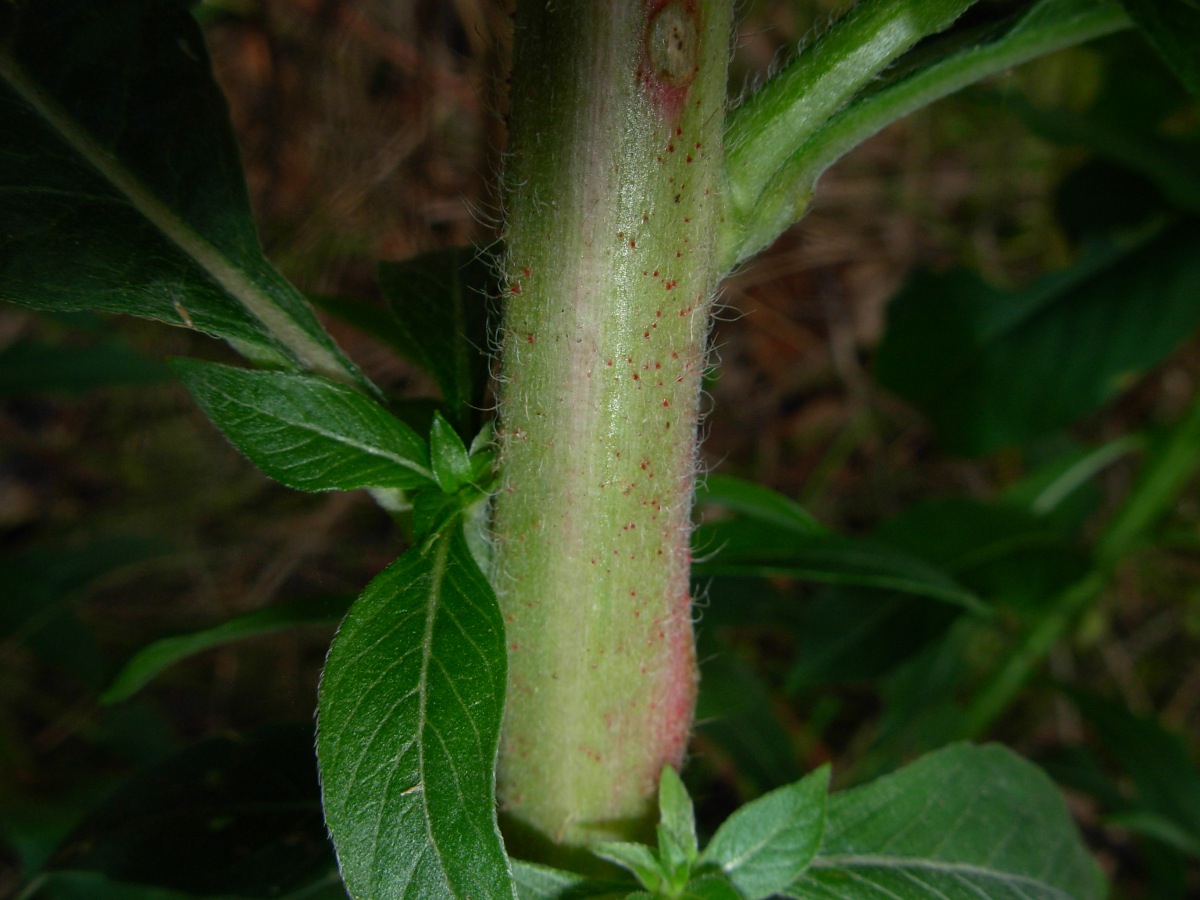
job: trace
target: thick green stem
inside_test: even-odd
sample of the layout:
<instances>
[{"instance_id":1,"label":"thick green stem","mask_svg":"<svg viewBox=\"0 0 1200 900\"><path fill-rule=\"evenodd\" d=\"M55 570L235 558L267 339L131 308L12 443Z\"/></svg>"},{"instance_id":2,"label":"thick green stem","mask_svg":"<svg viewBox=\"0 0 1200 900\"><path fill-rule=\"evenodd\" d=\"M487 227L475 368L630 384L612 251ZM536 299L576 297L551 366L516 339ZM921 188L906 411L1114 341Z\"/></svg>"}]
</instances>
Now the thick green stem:
<instances>
[{"instance_id":1,"label":"thick green stem","mask_svg":"<svg viewBox=\"0 0 1200 900\"><path fill-rule=\"evenodd\" d=\"M721 206L718 199L731 0L521 0L516 17L511 114L500 413L501 485L495 501L495 577L509 636L509 686L498 772L499 801L509 818L555 842L572 845L632 836L646 826L661 765L680 763L691 725L696 682L688 577L688 547L700 380L717 271L714 258Z\"/></svg>"}]
</instances>

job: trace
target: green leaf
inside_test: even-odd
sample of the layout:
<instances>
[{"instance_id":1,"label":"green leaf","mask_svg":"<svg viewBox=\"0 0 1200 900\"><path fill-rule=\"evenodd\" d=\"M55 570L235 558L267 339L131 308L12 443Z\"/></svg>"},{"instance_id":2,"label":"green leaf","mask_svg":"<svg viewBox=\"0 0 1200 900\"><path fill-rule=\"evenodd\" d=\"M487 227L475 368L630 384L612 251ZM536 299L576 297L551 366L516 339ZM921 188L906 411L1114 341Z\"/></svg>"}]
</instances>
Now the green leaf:
<instances>
[{"instance_id":1,"label":"green leaf","mask_svg":"<svg viewBox=\"0 0 1200 900\"><path fill-rule=\"evenodd\" d=\"M694 810L691 799L679 775L673 767L668 764L663 767L659 784L659 797L660 819L657 829L659 852L662 867L673 887L682 887L698 855L698 848Z\"/></svg>"},{"instance_id":2,"label":"green leaf","mask_svg":"<svg viewBox=\"0 0 1200 900\"><path fill-rule=\"evenodd\" d=\"M781 494L757 483L730 476L710 475L697 481L696 503L721 506L760 522L772 524L800 534L824 534L829 531L798 504Z\"/></svg>"},{"instance_id":3,"label":"green leaf","mask_svg":"<svg viewBox=\"0 0 1200 900\"><path fill-rule=\"evenodd\" d=\"M846 584L888 589L959 605L985 615L987 611L978 598L942 571L914 557L877 542L831 534L804 535L752 520L728 520L701 525L695 531L693 539L693 574L698 575L742 575L781 576L832 584Z\"/></svg>"},{"instance_id":4,"label":"green leaf","mask_svg":"<svg viewBox=\"0 0 1200 900\"><path fill-rule=\"evenodd\" d=\"M630 883L593 880L581 875L519 860L512 860L512 867L519 900L612 900L629 897L630 893Z\"/></svg>"},{"instance_id":5,"label":"green leaf","mask_svg":"<svg viewBox=\"0 0 1200 900\"><path fill-rule=\"evenodd\" d=\"M182 5L146 0L47 0L7 7L0 53L0 299L47 310L91 310L133 314L227 338L253 358L305 368L339 381L364 380L335 346L302 296L266 261L259 245L224 100L212 77L202 35Z\"/></svg>"},{"instance_id":6,"label":"green leaf","mask_svg":"<svg viewBox=\"0 0 1200 900\"><path fill-rule=\"evenodd\" d=\"M1106 894L1102 878L1084 846L1056 788L1040 770L1002 747L954 745L926 756L897 773L831 797L823 844L808 870L782 893L799 900L874 900L884 896L901 900L980 900L1098 900Z\"/></svg>"},{"instance_id":7,"label":"green leaf","mask_svg":"<svg viewBox=\"0 0 1200 900\"><path fill-rule=\"evenodd\" d=\"M1004 294L965 272L917 276L889 305L887 329L877 357L876 370L881 382L927 414L949 450L977 455L1054 431L1087 414L1121 390L1134 377L1159 361L1200 322L1200 224L1185 222L1138 240L1099 251L1070 269L1047 276L1024 290Z\"/></svg>"},{"instance_id":8,"label":"green leaf","mask_svg":"<svg viewBox=\"0 0 1200 900\"><path fill-rule=\"evenodd\" d=\"M697 633L697 655L700 661L701 677L696 713L696 730L729 757L740 781L748 784L752 794L759 794L768 789L799 778L801 771L796 760L796 749L771 704L771 697L762 679L727 646L714 636L712 628L704 628Z\"/></svg>"},{"instance_id":9,"label":"green leaf","mask_svg":"<svg viewBox=\"0 0 1200 900\"><path fill-rule=\"evenodd\" d=\"M1200 9L1191 0L1121 0L1130 17L1180 79L1195 96L1200 97Z\"/></svg>"},{"instance_id":10,"label":"green leaf","mask_svg":"<svg viewBox=\"0 0 1200 900\"><path fill-rule=\"evenodd\" d=\"M107 676L107 666L91 628L83 624L75 615L73 600L89 585L121 569L165 554L170 548L161 541L129 537L98 539L91 543L77 546L66 545L58 540L36 546L22 553L0 556L0 639L26 646L46 661L61 667L90 685L101 686Z\"/></svg>"},{"instance_id":11,"label":"green leaf","mask_svg":"<svg viewBox=\"0 0 1200 900\"><path fill-rule=\"evenodd\" d=\"M1141 447L1143 442L1138 436L1126 435L1098 445L1075 449L1058 457L1006 489L1004 495L1007 502L1026 508L1037 517L1046 517L1054 514L1085 485L1092 483L1101 472L1118 460Z\"/></svg>"},{"instance_id":12,"label":"green leaf","mask_svg":"<svg viewBox=\"0 0 1200 900\"><path fill-rule=\"evenodd\" d=\"M377 271L379 283L395 317L395 328L388 332L390 343L432 375L441 389L453 422L468 433L474 421L474 410L481 408L489 376L487 298L495 294L492 264L485 252L475 247L441 249L405 261L380 263Z\"/></svg>"},{"instance_id":13,"label":"green leaf","mask_svg":"<svg viewBox=\"0 0 1200 900\"><path fill-rule=\"evenodd\" d=\"M710 863L717 865L739 892L750 900L757 900L779 893L798 878L816 855L824 830L830 775L830 767L824 766L794 784L777 789L735 811L720 827L701 857L701 864Z\"/></svg>"},{"instance_id":14,"label":"green leaf","mask_svg":"<svg viewBox=\"0 0 1200 900\"><path fill-rule=\"evenodd\" d=\"M267 475L296 490L317 491L381 487L407 489L433 482L426 444L416 433L364 395L346 386L315 377L278 372L260 372L193 360L174 360L174 368L203 411L238 449Z\"/></svg>"},{"instance_id":15,"label":"green leaf","mask_svg":"<svg viewBox=\"0 0 1200 900\"><path fill-rule=\"evenodd\" d=\"M81 346L72 346L33 341L20 341L0 351L0 398L47 392L82 394L97 388L110 386L150 384L169 377L169 371L158 361L141 355L115 341L107 341Z\"/></svg>"},{"instance_id":16,"label":"green leaf","mask_svg":"<svg viewBox=\"0 0 1200 900\"><path fill-rule=\"evenodd\" d=\"M316 770L312 754L312 727L306 724L266 728L240 739L214 738L189 747L163 763L142 772L84 818L49 861L50 870L94 871L117 881L154 885L203 895L232 894L249 897L277 897L324 878L334 865L321 815Z\"/></svg>"},{"instance_id":17,"label":"green leaf","mask_svg":"<svg viewBox=\"0 0 1200 900\"><path fill-rule=\"evenodd\" d=\"M101 703L112 704L129 699L167 668L182 660L209 649L252 637L275 633L287 629L318 624L333 624L340 620L349 605L344 598L316 597L264 608L199 631L158 640L138 651L125 665L100 697Z\"/></svg>"},{"instance_id":18,"label":"green leaf","mask_svg":"<svg viewBox=\"0 0 1200 900\"><path fill-rule=\"evenodd\" d=\"M356 898L510 898L515 896L508 862L496 823L494 769L505 690L507 660L503 624L494 593L473 560L460 529L450 527L409 552L375 578L349 612L331 648L320 687L318 751L326 816L348 889Z\"/></svg>"},{"instance_id":19,"label":"green leaf","mask_svg":"<svg viewBox=\"0 0 1200 900\"><path fill-rule=\"evenodd\" d=\"M430 433L430 453L434 475L439 486L445 493L452 494L472 479L472 465L466 447L454 429L439 412L435 412Z\"/></svg>"},{"instance_id":20,"label":"green leaf","mask_svg":"<svg viewBox=\"0 0 1200 900\"><path fill-rule=\"evenodd\" d=\"M1200 859L1200 771L1193 761L1191 751L1183 736L1168 730L1154 719L1135 715L1122 706L1082 692L1072 692L1071 696L1095 731L1103 753L1115 760L1124 774L1132 783L1134 791L1126 806L1118 811L1127 826L1149 834Z\"/></svg>"},{"instance_id":21,"label":"green leaf","mask_svg":"<svg viewBox=\"0 0 1200 900\"><path fill-rule=\"evenodd\" d=\"M650 892L656 892L664 886L664 874L662 864L652 849L642 844L633 842L600 842L590 847L595 856L626 869L634 874L640 883Z\"/></svg>"},{"instance_id":22,"label":"green leaf","mask_svg":"<svg viewBox=\"0 0 1200 900\"><path fill-rule=\"evenodd\" d=\"M953 574L967 588L988 599L990 604L1026 609L1039 606L1045 599L1072 584L1087 572L1088 561L1055 525L1018 506L1001 503L986 503L961 496L920 502L880 525L873 537Z\"/></svg>"},{"instance_id":23,"label":"green leaf","mask_svg":"<svg viewBox=\"0 0 1200 900\"><path fill-rule=\"evenodd\" d=\"M698 878L689 883L679 895L679 900L742 900L743 895L723 877L716 875L706 875Z\"/></svg>"}]
</instances>

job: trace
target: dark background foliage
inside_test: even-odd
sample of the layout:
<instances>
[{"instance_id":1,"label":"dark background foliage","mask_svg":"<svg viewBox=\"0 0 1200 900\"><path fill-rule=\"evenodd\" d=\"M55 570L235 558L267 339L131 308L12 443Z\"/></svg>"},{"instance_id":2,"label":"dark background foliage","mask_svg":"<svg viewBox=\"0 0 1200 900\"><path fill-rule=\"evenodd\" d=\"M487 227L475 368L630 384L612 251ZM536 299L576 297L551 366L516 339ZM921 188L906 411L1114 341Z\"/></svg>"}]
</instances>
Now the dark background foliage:
<instances>
[{"instance_id":1,"label":"dark background foliage","mask_svg":"<svg viewBox=\"0 0 1200 900\"><path fill-rule=\"evenodd\" d=\"M793 498L844 536L871 536L952 570L963 585L1001 607L999 628L966 628L947 605L793 578L699 577L699 632L707 677L688 779L708 831L740 801L832 760L837 781L857 781L963 732L960 683L979 683L1010 654L1032 605L1072 584L1087 567L1080 557L1136 479L1138 455L1115 451L1021 554L965 562L954 553L1039 530L998 516L988 504L1021 494L1045 465L1143 431L1153 437L1184 416L1197 397L1199 277L1182 262L1183 301L1154 354L1134 318L1129 336L1146 361L1119 360L1104 392L1015 435L962 420L1004 391L1037 392L1041 376L1022 349L994 382L973 387L958 373L937 382L966 392L921 415L922 387L899 337L882 349L888 300L957 289L1024 296L1038 278L1087 258L1098 238L1168 218L1193 248L1200 179L1195 166L1163 171L1173 159L1094 155L1108 137L1141 128L1169 141L1194 137L1200 121L1144 46L1123 37L1048 58L912 117L863 146L823 178L812 214L726 284L714 333L702 467L759 481ZM0 307L0 896L14 892L45 864L209 894L291 895L276 872L328 872L329 858L306 757L319 672L339 612L402 547L403 537L364 493L297 496L258 473L208 424L160 360L177 354L232 359L224 348L186 331L89 315L53 316ZM497 238L507 14L489 0L220 0L199 7L239 140L267 256L309 294L382 304L374 263ZM1039 761L1068 788L1071 807L1121 897L1186 897L1200 891L1200 777L1194 764L1200 708L1200 497L1181 487L1155 529L1123 556L1018 698L980 731ZM178 662L129 699L105 706L99 699L125 661L145 645L287 603L301 610ZM827 3L759 1L741 11L733 88L753 83L832 10ZM338 342L387 393L414 399L435 393L433 381L383 342L328 316ZM145 817L147 798L196 814L173 833L197 850L189 867L162 862L173 848L119 834ZM103 881L75 875L46 886L47 897L105 897ZM1104 353L1110 345L1066 319L1064 348ZM294 809L282 822L229 804L247 798ZM263 753L272 760L272 778L253 776ZM1137 289L1144 305L1158 298L1153 282Z\"/></svg>"}]
</instances>

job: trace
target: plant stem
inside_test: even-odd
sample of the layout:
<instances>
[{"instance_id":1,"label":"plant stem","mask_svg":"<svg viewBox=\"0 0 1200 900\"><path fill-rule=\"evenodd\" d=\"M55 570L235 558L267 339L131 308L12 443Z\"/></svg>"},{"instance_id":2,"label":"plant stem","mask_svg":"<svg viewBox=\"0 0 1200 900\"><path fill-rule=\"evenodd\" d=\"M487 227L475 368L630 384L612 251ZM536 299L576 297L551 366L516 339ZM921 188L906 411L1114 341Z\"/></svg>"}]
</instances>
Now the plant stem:
<instances>
[{"instance_id":1,"label":"plant stem","mask_svg":"<svg viewBox=\"0 0 1200 900\"><path fill-rule=\"evenodd\" d=\"M833 108L815 125L806 124L793 135L807 143L792 143L786 158L779 160L764 182L756 178L757 194L745 191L739 206L728 214L737 227L727 227L721 255L723 272L760 251L803 215L820 175L841 157L890 124L946 96L983 79L1049 53L1129 27L1130 21L1119 4L1110 0L1042 0L1009 28L988 40L967 42L889 85L867 93L840 109ZM760 145L748 123L735 116L730 127L730 139L745 145L747 155L758 151Z\"/></svg>"},{"instance_id":2,"label":"plant stem","mask_svg":"<svg viewBox=\"0 0 1200 900\"><path fill-rule=\"evenodd\" d=\"M731 223L750 229L762 218L755 213L762 202L773 202L766 189L799 148L824 126L828 119L892 62L922 38L948 28L975 0L862 0L814 43L730 115L726 137L728 181L727 199ZM809 199L791 192L786 199L791 202L789 224L799 218Z\"/></svg>"},{"instance_id":3,"label":"plant stem","mask_svg":"<svg viewBox=\"0 0 1200 900\"><path fill-rule=\"evenodd\" d=\"M500 488L495 499L495 579L506 621L509 647L509 685L498 769L498 792L505 816L545 839L569 845L633 837L645 829L663 762L679 765L691 726L696 680L688 580L690 515L700 385L711 304L717 277L715 255L731 0L521 0L517 6L512 87L500 407Z\"/></svg>"}]
</instances>

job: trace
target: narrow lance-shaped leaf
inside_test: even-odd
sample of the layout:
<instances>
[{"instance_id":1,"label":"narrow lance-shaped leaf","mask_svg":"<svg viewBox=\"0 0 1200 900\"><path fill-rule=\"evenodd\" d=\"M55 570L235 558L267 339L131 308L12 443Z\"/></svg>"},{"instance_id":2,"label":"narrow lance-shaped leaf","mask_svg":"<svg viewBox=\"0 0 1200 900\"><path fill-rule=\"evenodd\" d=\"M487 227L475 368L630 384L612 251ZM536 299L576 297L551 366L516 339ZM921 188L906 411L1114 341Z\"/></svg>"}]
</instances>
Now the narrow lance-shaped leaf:
<instances>
[{"instance_id":1,"label":"narrow lance-shaped leaf","mask_svg":"<svg viewBox=\"0 0 1200 900\"><path fill-rule=\"evenodd\" d=\"M926 756L901 771L831 798L824 838L819 853L802 876L781 893L798 900L927 900L934 897L944 900L1098 900L1105 895L1103 881L1068 814L1056 787L1040 770L1002 747L955 745Z\"/></svg>"},{"instance_id":2,"label":"narrow lance-shaped leaf","mask_svg":"<svg viewBox=\"0 0 1200 900\"><path fill-rule=\"evenodd\" d=\"M750 575L791 577L823 583L855 585L889 589L960 605L980 614L987 614L987 609L978 598L942 570L906 553L876 541L831 534L803 534L785 531L776 526L745 519L707 523L696 529L692 542L696 559L693 565L693 575Z\"/></svg>"},{"instance_id":3,"label":"narrow lance-shaped leaf","mask_svg":"<svg viewBox=\"0 0 1200 900\"><path fill-rule=\"evenodd\" d=\"M800 505L789 498L760 484L730 476L710 475L698 482L696 492L696 503L722 506L753 519L778 526L802 534L825 534L829 531Z\"/></svg>"},{"instance_id":4,"label":"narrow lance-shaped leaf","mask_svg":"<svg viewBox=\"0 0 1200 900\"><path fill-rule=\"evenodd\" d=\"M379 574L352 608L331 648L320 687L318 751L326 816L346 883L352 897L373 900L400 898L515 898L509 865L496 824L494 767L505 691L506 653L503 624L494 593L476 565L459 528L447 528Z\"/></svg>"},{"instance_id":5,"label":"narrow lance-shaped leaf","mask_svg":"<svg viewBox=\"0 0 1200 900\"><path fill-rule=\"evenodd\" d=\"M202 630L160 639L141 649L123 667L100 698L102 704L118 703L131 697L171 665L209 649L252 637L275 633L290 628L335 623L344 614L348 604L342 597L318 597L262 608Z\"/></svg>"},{"instance_id":6,"label":"narrow lance-shaped leaf","mask_svg":"<svg viewBox=\"0 0 1200 900\"><path fill-rule=\"evenodd\" d=\"M260 372L193 360L176 360L173 366L203 411L238 449L269 476L296 490L316 491L367 488L410 488L433 483L426 443L409 428L370 399L351 388L321 378L277 372Z\"/></svg>"},{"instance_id":7,"label":"narrow lance-shaped leaf","mask_svg":"<svg viewBox=\"0 0 1200 900\"><path fill-rule=\"evenodd\" d=\"M43 0L7 6L0 34L0 299L45 310L87 309L131 314L189 327L231 341L254 358L312 370L335 380L366 382L338 350L301 295L265 260L258 242L225 103L211 75L201 32L182 5L151 0Z\"/></svg>"}]
</instances>

